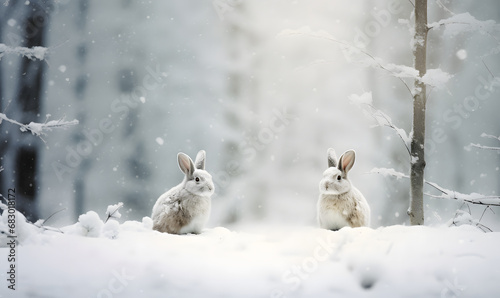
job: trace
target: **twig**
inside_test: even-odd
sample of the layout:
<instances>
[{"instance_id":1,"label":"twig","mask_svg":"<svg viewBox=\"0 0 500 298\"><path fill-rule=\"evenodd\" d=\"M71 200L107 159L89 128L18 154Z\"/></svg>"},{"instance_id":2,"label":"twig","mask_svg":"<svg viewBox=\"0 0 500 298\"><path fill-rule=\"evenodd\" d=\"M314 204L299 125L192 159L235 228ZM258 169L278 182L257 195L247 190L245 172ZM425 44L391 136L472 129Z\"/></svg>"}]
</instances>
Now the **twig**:
<instances>
[{"instance_id":1,"label":"twig","mask_svg":"<svg viewBox=\"0 0 500 298\"><path fill-rule=\"evenodd\" d=\"M336 43L337 43L346 47L352 49L361 53L373 60L379 68L388 72L401 81L405 86L413 98L413 95L411 89L408 85L401 77L395 76L393 72L388 69L383 65L372 55L366 51L347 42L339 40L336 39L331 36L326 36L317 34L298 32L295 32L291 33L286 33L289 35L302 35L314 38L323 39Z\"/></svg>"},{"instance_id":2,"label":"twig","mask_svg":"<svg viewBox=\"0 0 500 298\"><path fill-rule=\"evenodd\" d=\"M424 183L434 188L446 196L440 195L440 196L424 193L428 196L435 198L448 199L452 199L478 205L491 206L500 206L500 196L486 196L477 194L475 197L446 189L433 182L428 181L424 179ZM370 172L375 173L394 176L395 177L401 177L409 179L410 177L403 173L394 171L394 170L389 171L386 169L375 169ZM484 200L494 200L494 202L487 202Z\"/></svg>"},{"instance_id":3,"label":"twig","mask_svg":"<svg viewBox=\"0 0 500 298\"><path fill-rule=\"evenodd\" d=\"M496 150L496 151L500 150L500 147L495 147L485 146L478 144L471 143L470 146L477 148L488 150Z\"/></svg>"},{"instance_id":4,"label":"twig","mask_svg":"<svg viewBox=\"0 0 500 298\"><path fill-rule=\"evenodd\" d=\"M3 120L19 126L22 132L30 131L34 135L39 137L43 140L40 135L46 135L45 131L50 131L56 128L62 128L64 129L70 126L76 125L80 122L78 120L66 121L65 122L64 118L57 120L47 121L50 116L51 115L47 115L47 120L43 123L30 122L29 124L24 124L12 119L8 118L4 113L0 113L0 125Z\"/></svg>"},{"instance_id":5,"label":"twig","mask_svg":"<svg viewBox=\"0 0 500 298\"><path fill-rule=\"evenodd\" d=\"M113 205L109 206L107 212L106 211L107 217L105 223L111 218L114 217L113 215L118 212L119 209L123 207L123 203L121 202L117 203L119 204L114 205L116 207L112 212L108 212L111 206L112 207ZM122 215L118 213L117 216L118 218Z\"/></svg>"},{"instance_id":6,"label":"twig","mask_svg":"<svg viewBox=\"0 0 500 298\"><path fill-rule=\"evenodd\" d=\"M484 61L484 59L481 59L482 62L485 67L488 71L492 77L495 77L490 69L486 64Z\"/></svg>"},{"instance_id":7,"label":"twig","mask_svg":"<svg viewBox=\"0 0 500 298\"><path fill-rule=\"evenodd\" d=\"M67 208L63 208L61 209L57 211L56 211L49 216L44 220L43 219L43 224L44 224L51 218L55 215L63 211L67 210Z\"/></svg>"}]
</instances>

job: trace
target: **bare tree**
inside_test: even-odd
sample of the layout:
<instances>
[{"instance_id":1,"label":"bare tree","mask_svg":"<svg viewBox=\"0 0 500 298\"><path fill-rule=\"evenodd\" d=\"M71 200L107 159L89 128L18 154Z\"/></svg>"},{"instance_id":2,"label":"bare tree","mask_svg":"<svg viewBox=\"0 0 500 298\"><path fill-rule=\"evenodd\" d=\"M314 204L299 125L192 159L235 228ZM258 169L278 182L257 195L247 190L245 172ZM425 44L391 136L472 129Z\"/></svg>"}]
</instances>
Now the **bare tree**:
<instances>
[{"instance_id":1,"label":"bare tree","mask_svg":"<svg viewBox=\"0 0 500 298\"><path fill-rule=\"evenodd\" d=\"M425 160L424 150L425 140L425 123L426 101L426 84L417 78L415 81L415 92L413 100L413 123L412 128L413 133L411 143L411 152L410 191L411 197L410 206L408 213L412 225L424 225L423 195ZM427 34L428 30L427 21L427 0L416 0L415 5L414 65L419 74L421 79L426 73L426 56Z\"/></svg>"},{"instance_id":2,"label":"bare tree","mask_svg":"<svg viewBox=\"0 0 500 298\"><path fill-rule=\"evenodd\" d=\"M11 11L15 8L20 8L20 13L10 17L18 19L21 30L18 34L10 31L9 42L20 41L21 47L15 48L15 43L5 47L5 53L13 51L23 55L19 60L20 70L16 79L17 88L13 96L13 100L9 107L9 113L18 121L8 121L19 126L17 122L29 124L20 127L29 130L33 128L32 132L36 132L36 125L29 125L37 123L41 113L42 105L45 62L41 59L34 59L32 55L45 44L47 26L52 7L50 1L32 1L27 4L16 1L6 3L7 7L5 11ZM6 173L4 179L14 182L13 186L16 188L17 200L17 209L24 214L29 220L33 221L38 218L36 199L38 194L38 181L37 176L40 154L39 149L41 140L35 134L22 133L26 130L16 128L9 131L9 136L1 151ZM4 92L1 99L6 100ZM9 119L4 117L3 121Z\"/></svg>"}]
</instances>

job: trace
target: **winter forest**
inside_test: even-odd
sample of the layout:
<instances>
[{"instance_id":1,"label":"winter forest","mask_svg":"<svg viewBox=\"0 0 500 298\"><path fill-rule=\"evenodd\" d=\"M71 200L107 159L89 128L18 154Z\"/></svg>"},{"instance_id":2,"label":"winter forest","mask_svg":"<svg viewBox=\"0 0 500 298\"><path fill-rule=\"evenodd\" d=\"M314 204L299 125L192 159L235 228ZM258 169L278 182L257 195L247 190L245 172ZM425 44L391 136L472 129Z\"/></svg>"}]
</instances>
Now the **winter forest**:
<instances>
[{"instance_id":1,"label":"winter forest","mask_svg":"<svg viewBox=\"0 0 500 298\"><path fill-rule=\"evenodd\" d=\"M347 1L334 0L262 1L225 0L183 1L0 0L0 255L0 297L332 297L489 297L499 295L500 261L497 251L500 238L500 1L405 0ZM215 188L208 220L201 234L175 235L153 231L152 209L159 196L183 181L177 154L182 151L193 159L200 150L206 151L206 171L211 174ZM348 180L363 194L371 210L371 222L365 227L346 227L334 232L318 226L319 182L329 166L327 148L334 148L338 156L355 149L355 162Z\"/></svg>"}]
</instances>

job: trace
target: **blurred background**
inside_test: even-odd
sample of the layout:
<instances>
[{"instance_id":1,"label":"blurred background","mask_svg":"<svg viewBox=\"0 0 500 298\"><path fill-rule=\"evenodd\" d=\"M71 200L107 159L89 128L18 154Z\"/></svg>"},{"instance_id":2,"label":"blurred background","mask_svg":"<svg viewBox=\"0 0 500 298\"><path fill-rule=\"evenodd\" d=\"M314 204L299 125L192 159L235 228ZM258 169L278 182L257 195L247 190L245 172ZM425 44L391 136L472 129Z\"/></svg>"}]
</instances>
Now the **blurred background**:
<instances>
[{"instance_id":1,"label":"blurred background","mask_svg":"<svg viewBox=\"0 0 500 298\"><path fill-rule=\"evenodd\" d=\"M33 221L63 209L46 224L57 226L75 222L80 214L92 209L103 216L108 205L123 202L123 220L137 220L150 215L153 204L161 194L179 183L184 178L177 165L176 153L183 151L193 158L200 149L207 150L207 170L212 174L216 187L209 226L269 223L292 225L315 225L318 184L327 165L326 151L331 146L340 154L349 149L357 150L356 162L349 178L364 194L372 208L372 227L408 223L409 181L368 173L374 168L390 168L409 173L409 156L399 137L388 127L374 127L374 121L348 99L350 95L371 92L374 105L388 114L396 125L409 131L411 126L412 98L404 84L384 71L365 67L347 57L338 43L304 34L281 34L286 30L323 31L341 40L357 46L387 62L412 66L411 35L405 20L410 20L413 8L412 1L379 0L375 1L255 1L213 0L141 1L119 0L28 1L2 0L0 4L0 42L9 46L48 46L48 58L44 61L34 61L8 53L0 59L0 81L1 111L10 118L25 123L59 119L78 120L80 125L50 132L41 139L5 121L0 125L2 171L0 175L1 193L5 195L8 188L17 188L17 206ZM461 193L500 194L500 155L498 151L470 148L470 142L499 147L498 141L481 137L482 133L500 136L499 83L489 84L500 72L498 29L455 34L440 28L431 30L428 42L428 68L439 68L454 75L444 89L429 89L427 120L426 179ZM477 19L500 21L500 1L448 1L429 1L429 23L467 12ZM425 224L443 224L453 218L458 207L470 211L459 202L425 197ZM500 213L471 205L472 216L494 229L500 227ZM429 193L439 195L432 189L425 189Z\"/></svg>"}]
</instances>

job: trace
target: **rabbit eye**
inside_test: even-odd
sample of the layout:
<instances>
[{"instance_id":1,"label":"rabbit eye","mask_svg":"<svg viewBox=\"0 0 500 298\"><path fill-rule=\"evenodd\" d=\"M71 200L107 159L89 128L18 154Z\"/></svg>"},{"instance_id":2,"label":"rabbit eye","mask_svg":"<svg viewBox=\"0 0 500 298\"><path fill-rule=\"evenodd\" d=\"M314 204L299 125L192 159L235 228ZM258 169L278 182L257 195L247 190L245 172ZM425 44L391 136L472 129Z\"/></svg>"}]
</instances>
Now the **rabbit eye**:
<instances>
[{"instance_id":1,"label":"rabbit eye","mask_svg":"<svg viewBox=\"0 0 500 298\"><path fill-rule=\"evenodd\" d=\"M339 174L337 177L338 182L339 181L341 180L341 176Z\"/></svg>"},{"instance_id":2,"label":"rabbit eye","mask_svg":"<svg viewBox=\"0 0 500 298\"><path fill-rule=\"evenodd\" d=\"M197 176L195 179L196 182L199 182L200 180L199 176L198 178Z\"/></svg>"}]
</instances>

